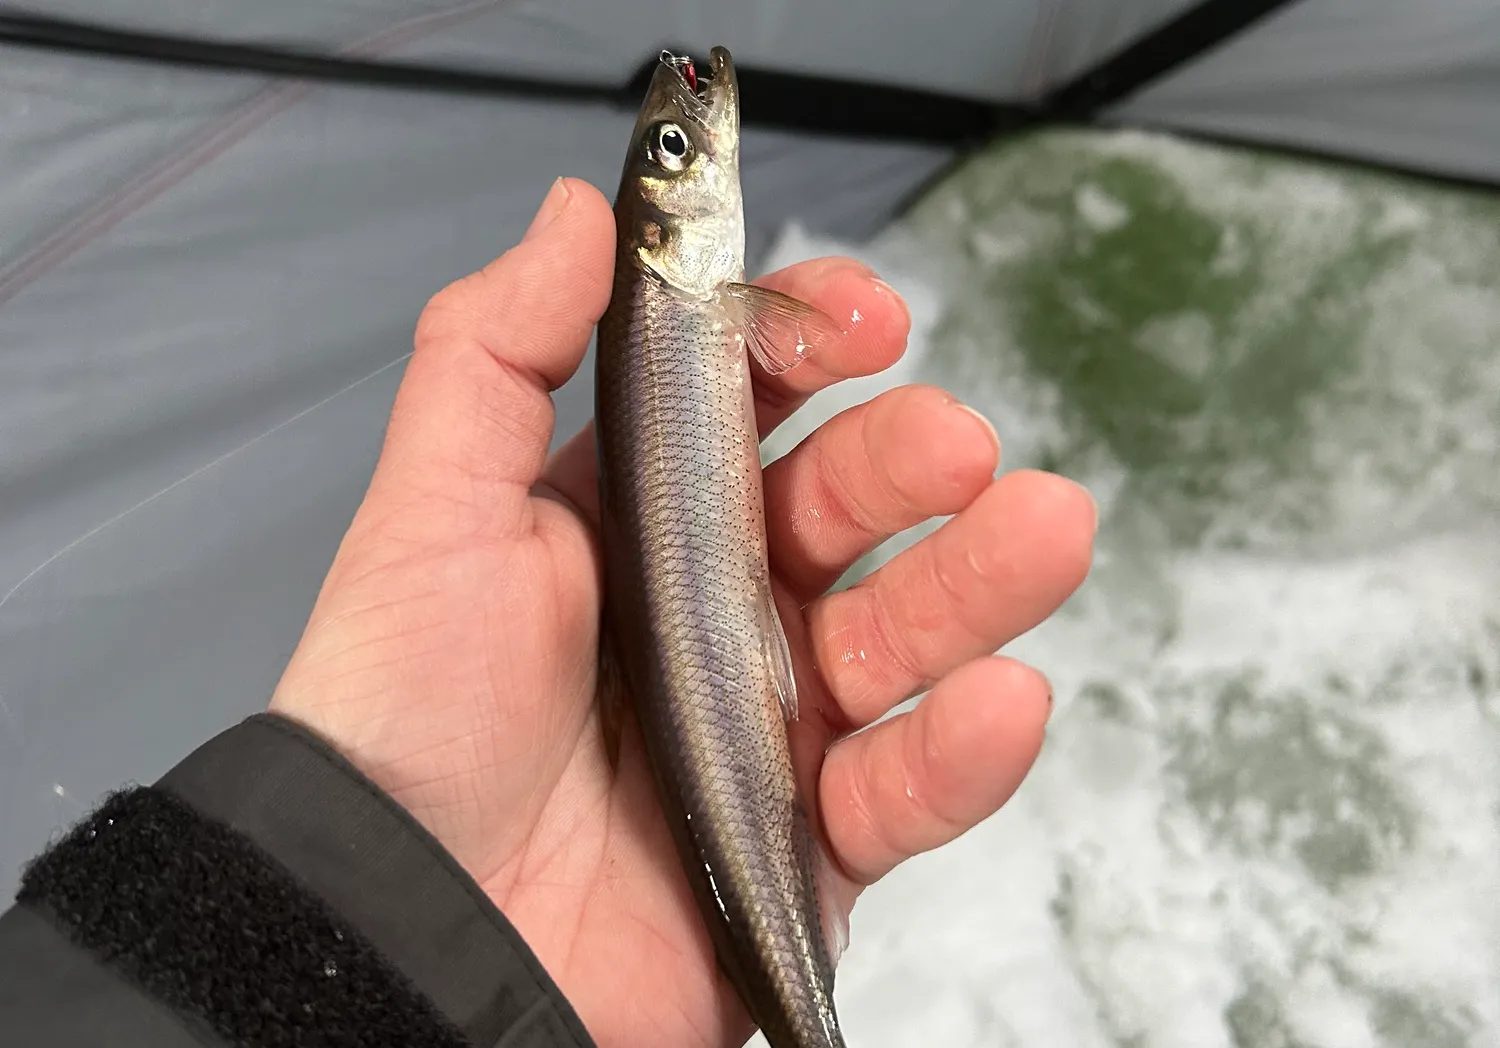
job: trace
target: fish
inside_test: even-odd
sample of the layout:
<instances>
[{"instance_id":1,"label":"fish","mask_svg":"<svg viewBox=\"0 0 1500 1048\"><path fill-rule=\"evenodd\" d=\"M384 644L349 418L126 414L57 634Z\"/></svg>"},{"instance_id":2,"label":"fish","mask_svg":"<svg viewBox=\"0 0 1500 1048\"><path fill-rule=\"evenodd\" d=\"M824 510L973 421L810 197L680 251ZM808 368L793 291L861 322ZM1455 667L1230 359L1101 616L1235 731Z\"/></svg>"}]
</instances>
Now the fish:
<instances>
[{"instance_id":1,"label":"fish","mask_svg":"<svg viewBox=\"0 0 1500 1048\"><path fill-rule=\"evenodd\" d=\"M721 969L772 1048L845 1048L833 997L834 969L849 929L825 886L833 866L814 829L792 762L788 725L800 716L792 656L771 585L750 360L777 375L810 358L844 332L830 316L805 302L745 282L745 229L740 174L740 95L733 60L725 47L711 49L706 76L689 59L663 51L638 112L615 201L617 251L611 298L597 328L595 414L605 592L601 639L601 721L612 765L618 761L620 702L633 706L661 805Z\"/></svg>"}]
</instances>

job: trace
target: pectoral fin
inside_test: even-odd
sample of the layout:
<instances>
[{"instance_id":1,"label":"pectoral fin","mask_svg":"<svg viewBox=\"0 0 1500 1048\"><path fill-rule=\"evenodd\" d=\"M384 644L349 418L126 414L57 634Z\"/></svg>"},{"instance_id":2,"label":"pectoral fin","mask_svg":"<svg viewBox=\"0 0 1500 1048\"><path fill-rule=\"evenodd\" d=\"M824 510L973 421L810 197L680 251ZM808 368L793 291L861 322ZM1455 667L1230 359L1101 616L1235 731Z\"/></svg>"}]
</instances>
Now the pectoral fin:
<instances>
[{"instance_id":1,"label":"pectoral fin","mask_svg":"<svg viewBox=\"0 0 1500 1048\"><path fill-rule=\"evenodd\" d=\"M776 375L786 372L844 333L838 324L825 313L813 306L784 294L750 284L732 283L727 285L721 297L723 304L745 337L749 353L768 374Z\"/></svg>"}]
</instances>

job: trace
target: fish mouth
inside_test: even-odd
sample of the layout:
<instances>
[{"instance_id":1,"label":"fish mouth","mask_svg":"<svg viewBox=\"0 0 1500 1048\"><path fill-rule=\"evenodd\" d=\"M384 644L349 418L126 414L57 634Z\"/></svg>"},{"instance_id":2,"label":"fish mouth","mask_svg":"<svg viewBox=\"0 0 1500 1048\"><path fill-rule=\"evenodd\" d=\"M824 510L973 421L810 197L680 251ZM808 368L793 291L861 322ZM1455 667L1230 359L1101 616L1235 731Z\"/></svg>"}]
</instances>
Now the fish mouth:
<instances>
[{"instance_id":1,"label":"fish mouth","mask_svg":"<svg viewBox=\"0 0 1500 1048\"><path fill-rule=\"evenodd\" d=\"M638 137L645 129L662 120L687 121L700 128L714 141L716 150L727 156L726 150L733 149L739 134L739 93L736 73L728 50L715 46L710 52L706 67L696 64L690 56L669 50L660 51L658 62L652 64L652 74L638 113L635 133Z\"/></svg>"},{"instance_id":2,"label":"fish mouth","mask_svg":"<svg viewBox=\"0 0 1500 1048\"><path fill-rule=\"evenodd\" d=\"M659 57L660 64L674 72L679 89L685 88L687 95L706 105L711 105L716 97L730 93L734 86L734 71L729 53L724 47L713 47L710 52L707 68L700 71L690 55L678 55L669 50L662 50Z\"/></svg>"},{"instance_id":3,"label":"fish mouth","mask_svg":"<svg viewBox=\"0 0 1500 1048\"><path fill-rule=\"evenodd\" d=\"M692 57L687 55L676 55L665 49L660 52L660 63L674 71L689 91L701 100L706 100L709 80L713 77L711 73L706 77L699 77Z\"/></svg>"}]
</instances>

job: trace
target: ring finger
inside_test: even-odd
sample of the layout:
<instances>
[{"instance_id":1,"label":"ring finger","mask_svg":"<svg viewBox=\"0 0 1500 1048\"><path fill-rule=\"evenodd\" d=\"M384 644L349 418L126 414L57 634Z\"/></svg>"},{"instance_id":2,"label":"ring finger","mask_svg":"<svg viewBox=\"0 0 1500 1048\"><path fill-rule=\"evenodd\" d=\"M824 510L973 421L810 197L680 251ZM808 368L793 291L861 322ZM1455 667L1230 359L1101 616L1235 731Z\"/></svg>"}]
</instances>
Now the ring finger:
<instances>
[{"instance_id":1,"label":"ring finger","mask_svg":"<svg viewBox=\"0 0 1500 1048\"><path fill-rule=\"evenodd\" d=\"M1080 585L1089 567L1096 516L1093 500L1081 486L1054 474L1019 470L999 478L957 516L850 589L824 596L809 607L807 617L814 657L831 696L850 729L870 724L898 703L919 692L961 664L993 652L1045 619Z\"/></svg>"}]
</instances>

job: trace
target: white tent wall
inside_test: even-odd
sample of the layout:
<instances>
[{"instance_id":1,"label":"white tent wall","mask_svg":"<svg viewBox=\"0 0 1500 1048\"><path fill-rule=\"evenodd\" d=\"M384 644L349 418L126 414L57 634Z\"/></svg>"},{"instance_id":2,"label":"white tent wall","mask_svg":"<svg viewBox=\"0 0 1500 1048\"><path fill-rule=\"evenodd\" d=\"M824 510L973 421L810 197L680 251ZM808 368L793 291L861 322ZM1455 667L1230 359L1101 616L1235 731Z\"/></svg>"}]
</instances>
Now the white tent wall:
<instances>
[{"instance_id":1,"label":"white tent wall","mask_svg":"<svg viewBox=\"0 0 1500 1048\"><path fill-rule=\"evenodd\" d=\"M755 3L698 3L691 0L549 0L474 0L421 7L392 0L367 0L357 5L279 2L248 4L216 0L187 8L161 0L51 0L45 14L134 31L181 35L221 42L293 47L329 53L395 57L438 65L619 83L665 43L703 48L713 41L728 42L740 62L770 68L940 91L996 101L1027 101L1068 80L1195 5L1193 0L1012 0L992 5L959 0L851 5L841 0L765 0Z\"/></svg>"},{"instance_id":2,"label":"white tent wall","mask_svg":"<svg viewBox=\"0 0 1500 1048\"><path fill-rule=\"evenodd\" d=\"M1038 8L1037 0L1011 0L998 4L977 4L969 0L928 0L920 4L887 2L856 9L845 0L775 0L753 3L696 3L691 0L558 0L552 3L499 8L474 22L459 51L429 43L412 52L425 60L494 68L517 54L507 42L519 28L536 35L544 28L570 49L560 65L545 70L553 75L605 74L605 82L620 82L663 45L673 44L703 52L716 41L730 47L738 64L935 90L991 99L1014 98Z\"/></svg>"},{"instance_id":3,"label":"white tent wall","mask_svg":"<svg viewBox=\"0 0 1500 1048\"><path fill-rule=\"evenodd\" d=\"M1152 30L1194 6L1193 0L1048 0L1040 8L1020 86L1022 97L1033 99L1058 86L1070 82L1107 56L1117 53Z\"/></svg>"},{"instance_id":4,"label":"white tent wall","mask_svg":"<svg viewBox=\"0 0 1500 1048\"><path fill-rule=\"evenodd\" d=\"M1440 3L1411 3L1400 0L1300 0L1112 109L1110 119L1305 149L1426 172L1494 183L1500 178L1500 11L1490 0L1444 0Z\"/></svg>"},{"instance_id":5,"label":"white tent wall","mask_svg":"<svg viewBox=\"0 0 1500 1048\"><path fill-rule=\"evenodd\" d=\"M180 35L225 42L296 47L330 53L396 53L379 42L401 26L437 21L463 27L459 33L415 33L398 48L402 59L490 70L621 82L659 48L670 43L704 50L717 41L729 46L740 63L1000 98L1013 97L1040 6L1038 0L1011 0L998 4L977 4L969 0L929 0L920 4L887 2L856 9L843 0L775 0L753 3L700 3L689 0L530 0L477 0L424 6L380 0L351 4L273 2L248 4L224 0L190 6L156 0L62 0L47 4L46 15L137 31Z\"/></svg>"}]
</instances>

